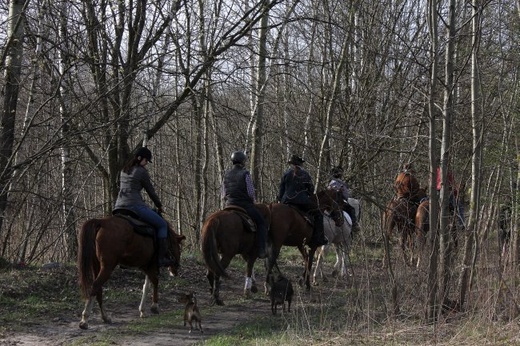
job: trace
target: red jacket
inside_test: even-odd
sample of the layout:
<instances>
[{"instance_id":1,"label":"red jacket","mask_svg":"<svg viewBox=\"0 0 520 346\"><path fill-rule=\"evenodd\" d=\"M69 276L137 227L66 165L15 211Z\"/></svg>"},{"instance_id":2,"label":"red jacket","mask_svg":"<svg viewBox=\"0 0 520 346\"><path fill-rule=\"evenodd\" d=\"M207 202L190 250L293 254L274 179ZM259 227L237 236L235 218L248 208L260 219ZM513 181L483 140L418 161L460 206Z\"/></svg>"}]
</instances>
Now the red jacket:
<instances>
[{"instance_id":1,"label":"red jacket","mask_svg":"<svg viewBox=\"0 0 520 346\"><path fill-rule=\"evenodd\" d=\"M454 193L455 197L456 196L458 191L457 190L455 184L454 176L452 171L448 169L447 178L447 183L449 191ZM436 187L439 192L441 188L441 180L440 167L438 167L437 170L437 183Z\"/></svg>"}]
</instances>

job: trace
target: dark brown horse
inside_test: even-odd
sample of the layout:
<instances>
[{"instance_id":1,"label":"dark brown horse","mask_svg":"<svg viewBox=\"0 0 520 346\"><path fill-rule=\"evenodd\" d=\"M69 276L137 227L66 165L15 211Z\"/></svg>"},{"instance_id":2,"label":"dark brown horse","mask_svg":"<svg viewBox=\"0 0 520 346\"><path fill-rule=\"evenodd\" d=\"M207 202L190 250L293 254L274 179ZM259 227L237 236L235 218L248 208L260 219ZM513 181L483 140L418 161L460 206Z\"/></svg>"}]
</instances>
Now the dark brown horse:
<instances>
[{"instance_id":1,"label":"dark brown horse","mask_svg":"<svg viewBox=\"0 0 520 346\"><path fill-rule=\"evenodd\" d=\"M215 212L208 217L204 222L201 233L201 244L202 252L207 269L207 277L210 284L212 297L211 304L224 305L220 297L220 277L227 277L226 269L235 255L241 255L247 264L246 273L246 281L244 289L244 294L249 295L250 292L256 293L258 289L253 279L253 272L254 264L258 256L257 246L255 233L253 233L247 222L243 217L245 211L235 210L231 208ZM269 226L270 212L266 204L256 204L259 210Z\"/></svg>"},{"instance_id":2,"label":"dark brown horse","mask_svg":"<svg viewBox=\"0 0 520 346\"><path fill-rule=\"evenodd\" d=\"M154 249L154 241L153 237L139 234L134 231L134 227L124 218L117 216L112 216L100 219L90 219L84 223L78 235L78 265L80 286L82 294L86 301L79 327L83 329L88 329L88 319L91 313L94 296L98 303L103 321L107 323L112 323L104 309L102 300L103 284L109 279L112 272L118 264L129 267L135 267L141 269L146 275L141 301L139 306L140 316L144 317L144 300L151 282L153 289L151 312L158 313L158 279L159 271L157 255ZM175 264L169 268L171 273L176 275L180 262L180 245L185 236L176 234L168 224L169 233L168 242L170 256Z\"/></svg>"},{"instance_id":3,"label":"dark brown horse","mask_svg":"<svg viewBox=\"0 0 520 346\"><path fill-rule=\"evenodd\" d=\"M306 219L300 211L290 205L279 203L274 203L270 205L271 215L271 221L269 235L271 243L271 250L267 262L267 277L271 273L279 255L282 246L290 246L297 247L302 255L305 264L304 266L303 279L308 290L310 289L310 279L314 256L317 246L311 243L313 231L313 226ZM342 200L335 191L329 190L323 190L312 197L317 199L319 207L322 213L329 213L337 226L341 226L344 221L342 210ZM330 216L323 215L325 219ZM306 246L310 247L308 252Z\"/></svg>"},{"instance_id":4,"label":"dark brown horse","mask_svg":"<svg viewBox=\"0 0 520 346\"><path fill-rule=\"evenodd\" d=\"M412 200L407 198L393 198L387 205L382 216L382 227L385 246L385 257L384 264L386 264L386 260L390 260L390 247L389 243L394 229L401 235L401 247L404 261L408 264L413 264L415 253L416 228L415 223L416 217L416 213L418 209L418 203L415 201L426 197L426 189L420 189L416 199ZM406 250L409 250L409 258L407 258Z\"/></svg>"}]
</instances>

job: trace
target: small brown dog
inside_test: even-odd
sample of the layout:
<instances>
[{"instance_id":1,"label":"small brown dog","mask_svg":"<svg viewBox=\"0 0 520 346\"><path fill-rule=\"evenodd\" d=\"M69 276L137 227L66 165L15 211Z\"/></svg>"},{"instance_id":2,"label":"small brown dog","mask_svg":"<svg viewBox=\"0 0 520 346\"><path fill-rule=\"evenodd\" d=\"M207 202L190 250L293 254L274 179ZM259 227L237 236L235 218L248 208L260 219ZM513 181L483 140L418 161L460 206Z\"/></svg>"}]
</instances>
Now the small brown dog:
<instances>
[{"instance_id":1,"label":"small brown dog","mask_svg":"<svg viewBox=\"0 0 520 346\"><path fill-rule=\"evenodd\" d=\"M282 305L284 312L285 310L285 301L289 302L288 303L288 312L290 312L291 303L294 292L291 281L282 275L280 274L271 274L269 277L269 282L271 287L270 292L271 304L271 308L273 315L276 315L277 309L278 304Z\"/></svg>"},{"instance_id":2,"label":"small brown dog","mask_svg":"<svg viewBox=\"0 0 520 346\"><path fill-rule=\"evenodd\" d=\"M201 322L202 318L198 307L196 298L194 292L191 292L187 294L182 294L179 298L179 302L186 304L185 308L184 317L184 327L188 322L190 327L189 334L193 329L193 322L197 328L197 323L200 331L202 334L203 332Z\"/></svg>"}]
</instances>

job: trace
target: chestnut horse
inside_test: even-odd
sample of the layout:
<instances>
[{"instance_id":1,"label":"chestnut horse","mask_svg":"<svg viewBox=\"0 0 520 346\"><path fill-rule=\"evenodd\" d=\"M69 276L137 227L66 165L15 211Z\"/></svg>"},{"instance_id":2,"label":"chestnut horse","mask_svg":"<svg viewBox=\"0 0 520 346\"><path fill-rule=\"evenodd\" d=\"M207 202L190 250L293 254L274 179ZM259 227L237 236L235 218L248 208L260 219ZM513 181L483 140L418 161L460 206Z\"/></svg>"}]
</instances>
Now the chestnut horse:
<instances>
[{"instance_id":1,"label":"chestnut horse","mask_svg":"<svg viewBox=\"0 0 520 346\"><path fill-rule=\"evenodd\" d=\"M210 286L212 297L211 304L224 305L220 297L220 277L227 277L226 269L235 255L240 254L247 264L246 271L246 280L244 290L244 294L248 296L250 292L257 293L257 288L253 278L253 272L254 264L258 256L258 252L255 233L251 229L246 219L244 219L245 211L241 209L227 208L213 213L205 221L202 227L201 234L201 247L203 256L207 269L207 276ZM269 225L270 213L269 208L264 204L255 204L266 221L266 225Z\"/></svg>"},{"instance_id":2,"label":"chestnut horse","mask_svg":"<svg viewBox=\"0 0 520 346\"><path fill-rule=\"evenodd\" d=\"M88 329L88 319L91 313L93 301L95 296L100 309L102 320L106 323L112 323L104 308L102 300L103 284L109 279L112 272L118 264L129 267L135 267L141 269L146 275L141 301L139 306L140 316L144 318L144 299L148 292L150 283L153 285L153 293L151 311L158 314L158 277L159 273L158 260L154 245L153 228L149 227L150 236L137 234L132 224L125 218L118 216L110 216L99 219L90 219L84 223L78 235L78 265L80 286L82 294L86 301L79 327L83 329ZM176 275L180 262L180 245L185 236L176 234L168 223L168 248L170 256L175 264L168 268L172 274Z\"/></svg>"},{"instance_id":3,"label":"chestnut horse","mask_svg":"<svg viewBox=\"0 0 520 346\"><path fill-rule=\"evenodd\" d=\"M282 246L296 246L301 253L305 263L304 267L303 278L308 291L310 288L310 278L314 256L317 246L311 243L313 231L313 227L300 211L294 207L286 204L278 203L273 203L269 205L271 212L271 221L269 234L271 242L271 250L267 262L267 278L276 264ZM313 196L318 202L319 207L323 214L328 213L337 226L341 226L344 221L342 210L342 201L337 192L330 190L324 190ZM324 215L324 221L330 216ZM305 246L305 245L309 246L309 252Z\"/></svg>"},{"instance_id":4,"label":"chestnut horse","mask_svg":"<svg viewBox=\"0 0 520 346\"><path fill-rule=\"evenodd\" d=\"M404 262L410 265L413 263L415 254L415 246L416 228L415 226L416 214L418 207L418 203L407 198L393 198L387 205L382 215L382 227L385 246L385 257L384 264L386 264L385 259L390 260L390 249L389 242L395 227L401 235L401 246ZM416 198L420 200L426 197L426 189L420 188ZM406 254L407 248L410 253L408 260Z\"/></svg>"}]
</instances>

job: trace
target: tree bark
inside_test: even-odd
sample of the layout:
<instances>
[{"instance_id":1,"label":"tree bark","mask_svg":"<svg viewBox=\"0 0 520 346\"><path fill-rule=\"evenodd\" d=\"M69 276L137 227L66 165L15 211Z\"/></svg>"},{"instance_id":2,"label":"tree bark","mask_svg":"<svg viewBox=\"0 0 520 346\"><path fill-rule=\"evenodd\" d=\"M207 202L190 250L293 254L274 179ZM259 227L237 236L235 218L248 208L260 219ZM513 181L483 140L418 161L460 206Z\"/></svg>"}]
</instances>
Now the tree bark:
<instances>
[{"instance_id":1,"label":"tree bark","mask_svg":"<svg viewBox=\"0 0 520 346\"><path fill-rule=\"evenodd\" d=\"M15 124L18 101L18 96L20 88L21 66L23 58L24 18L24 11L30 0L25 1L19 0L10 0L9 5L8 30L8 42L6 46L5 73L5 88L3 92L3 106L1 116L0 149L0 236L5 219L5 213L8 206L8 199L10 180L13 173L13 151Z\"/></svg>"}]
</instances>

